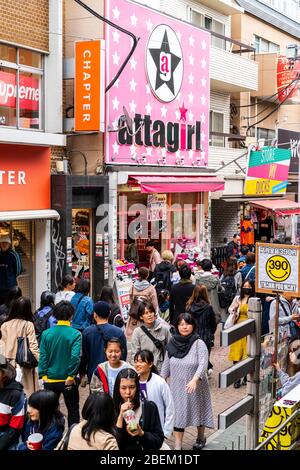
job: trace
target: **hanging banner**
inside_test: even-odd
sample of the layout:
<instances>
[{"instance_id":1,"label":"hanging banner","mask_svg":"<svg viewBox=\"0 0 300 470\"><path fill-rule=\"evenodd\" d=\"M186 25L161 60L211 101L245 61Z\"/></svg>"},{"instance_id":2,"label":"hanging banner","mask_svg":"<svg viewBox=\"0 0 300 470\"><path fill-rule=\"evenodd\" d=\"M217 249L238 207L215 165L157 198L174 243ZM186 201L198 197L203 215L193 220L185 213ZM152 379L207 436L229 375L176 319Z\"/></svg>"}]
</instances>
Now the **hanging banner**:
<instances>
[{"instance_id":1,"label":"hanging banner","mask_svg":"<svg viewBox=\"0 0 300 470\"><path fill-rule=\"evenodd\" d=\"M244 195L262 195L285 194L288 181L288 177L291 154L291 150L273 147L264 147L260 150L255 150L249 149L247 174L245 184Z\"/></svg>"},{"instance_id":2,"label":"hanging banner","mask_svg":"<svg viewBox=\"0 0 300 470\"><path fill-rule=\"evenodd\" d=\"M277 83L278 99L281 103L287 99L299 102L300 98L299 87L299 81L297 81L297 77L300 70L300 64L299 60L290 60L283 56L279 56L277 64Z\"/></svg>"},{"instance_id":3,"label":"hanging banner","mask_svg":"<svg viewBox=\"0 0 300 470\"><path fill-rule=\"evenodd\" d=\"M167 195L165 194L150 194L149 196L148 194L147 205L147 219L149 222L158 221L166 221L167 219Z\"/></svg>"},{"instance_id":4,"label":"hanging banner","mask_svg":"<svg viewBox=\"0 0 300 470\"><path fill-rule=\"evenodd\" d=\"M75 77L74 92L75 114L75 122L74 126L75 132L91 131L92 132L104 132L105 128L104 123L104 114L105 72L105 43L102 39L95 41L81 41L75 42Z\"/></svg>"},{"instance_id":5,"label":"hanging banner","mask_svg":"<svg viewBox=\"0 0 300 470\"><path fill-rule=\"evenodd\" d=\"M256 286L255 291L261 293L266 293L271 294L275 292L292 293L296 296L295 297L299 296L300 288L299 282L300 246L263 243L256 243Z\"/></svg>"}]
</instances>

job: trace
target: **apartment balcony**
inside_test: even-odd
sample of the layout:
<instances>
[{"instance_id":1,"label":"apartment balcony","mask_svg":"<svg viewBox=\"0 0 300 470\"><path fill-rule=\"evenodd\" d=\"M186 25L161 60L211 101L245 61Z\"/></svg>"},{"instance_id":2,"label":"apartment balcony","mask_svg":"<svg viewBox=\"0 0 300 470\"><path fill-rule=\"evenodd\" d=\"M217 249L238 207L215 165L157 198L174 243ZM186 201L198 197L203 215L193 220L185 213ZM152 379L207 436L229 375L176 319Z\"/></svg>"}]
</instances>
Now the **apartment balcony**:
<instances>
[{"instance_id":1,"label":"apartment balcony","mask_svg":"<svg viewBox=\"0 0 300 470\"><path fill-rule=\"evenodd\" d=\"M212 38L210 71L211 85L212 90L230 93L255 91L258 87L258 65L255 61L255 48L217 33L211 32Z\"/></svg>"},{"instance_id":2,"label":"apartment balcony","mask_svg":"<svg viewBox=\"0 0 300 470\"><path fill-rule=\"evenodd\" d=\"M244 177L247 165L247 148L234 148L237 142L242 142L246 139L244 136L240 136L233 134L229 134L214 132L210 133L212 145L209 146L208 163L208 167L214 170L218 170L218 175L225 177L231 177L241 179Z\"/></svg>"},{"instance_id":3,"label":"apartment balcony","mask_svg":"<svg viewBox=\"0 0 300 470\"><path fill-rule=\"evenodd\" d=\"M199 3L208 7L215 11L217 11L225 15L232 15L238 13L242 13L244 12L243 8L240 7L236 4L234 0L200 0Z\"/></svg>"}]
</instances>

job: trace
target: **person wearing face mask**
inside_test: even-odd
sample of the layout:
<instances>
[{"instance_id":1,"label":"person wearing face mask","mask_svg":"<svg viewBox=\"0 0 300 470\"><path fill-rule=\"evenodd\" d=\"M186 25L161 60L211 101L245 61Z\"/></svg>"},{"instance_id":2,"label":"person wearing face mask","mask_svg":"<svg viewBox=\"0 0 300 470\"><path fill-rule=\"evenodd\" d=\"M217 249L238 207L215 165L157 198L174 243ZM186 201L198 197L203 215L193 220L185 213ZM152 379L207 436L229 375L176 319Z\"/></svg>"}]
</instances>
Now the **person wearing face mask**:
<instances>
[{"instance_id":1,"label":"person wearing face mask","mask_svg":"<svg viewBox=\"0 0 300 470\"><path fill-rule=\"evenodd\" d=\"M249 280L245 280L241 286L241 291L240 295L236 296L233 301L228 310L230 314L234 312L236 319L235 323L239 323L244 321L248 319L248 306L249 298L255 296L254 287L254 283ZM247 358L247 337L245 337L233 343L230 348L228 359L236 363ZM240 388L241 384L240 378L234 384L234 388ZM242 382L242 386L247 384L247 377L245 376Z\"/></svg>"}]
</instances>

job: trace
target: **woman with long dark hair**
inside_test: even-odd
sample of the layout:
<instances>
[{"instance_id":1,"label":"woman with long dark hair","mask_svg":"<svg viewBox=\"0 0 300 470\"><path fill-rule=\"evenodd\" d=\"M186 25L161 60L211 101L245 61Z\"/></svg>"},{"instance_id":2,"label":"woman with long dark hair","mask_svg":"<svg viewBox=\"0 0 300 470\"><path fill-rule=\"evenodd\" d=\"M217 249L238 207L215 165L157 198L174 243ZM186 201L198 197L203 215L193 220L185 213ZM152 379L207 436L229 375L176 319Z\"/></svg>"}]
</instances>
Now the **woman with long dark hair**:
<instances>
[{"instance_id":1,"label":"woman with long dark hair","mask_svg":"<svg viewBox=\"0 0 300 470\"><path fill-rule=\"evenodd\" d=\"M160 449L164 440L164 435L162 429L158 410L156 404L151 401L140 402L139 379L137 372L129 368L120 371L116 379L114 390L114 402L117 415L118 415L116 424L117 428L117 439L120 450L125 451L156 451ZM128 410L132 410L135 414L137 425L133 430L125 421L124 416Z\"/></svg>"},{"instance_id":2,"label":"woman with long dark hair","mask_svg":"<svg viewBox=\"0 0 300 470\"><path fill-rule=\"evenodd\" d=\"M146 349L137 352L134 357L134 365L139 377L140 394L141 400L149 400L154 402L157 406L163 431L165 438L170 438L173 432L174 416L174 405L170 389L168 385L164 379L158 375L158 372L154 363L154 356L152 352Z\"/></svg>"},{"instance_id":3,"label":"woman with long dark hair","mask_svg":"<svg viewBox=\"0 0 300 470\"><path fill-rule=\"evenodd\" d=\"M192 294L186 305L186 311L192 315L196 322L197 326L197 332L199 336L204 342L208 350L208 354L210 355L212 341L213 341L217 325L214 311L209 301L208 297L207 288L201 284L196 285ZM208 372L212 371L213 366L209 360L208 367Z\"/></svg>"},{"instance_id":4,"label":"woman with long dark hair","mask_svg":"<svg viewBox=\"0 0 300 470\"><path fill-rule=\"evenodd\" d=\"M206 442L205 434L205 427L214 428L212 409L210 394L206 373L208 362L208 353L206 345L198 336L196 323L193 317L188 313L184 313L179 315L175 324L176 334L173 335L167 346L167 350L161 373L162 378L170 378L170 387L174 402L175 408L175 421L174 425L175 445L175 450L181 450L183 437L185 429L190 426L196 426L198 434L196 442L193 446L193 450L200 450L204 447Z\"/></svg>"},{"instance_id":5,"label":"woman with long dark hair","mask_svg":"<svg viewBox=\"0 0 300 470\"><path fill-rule=\"evenodd\" d=\"M78 424L73 427L70 433L67 448L66 450L119 450L115 436L116 432L114 424L115 418L115 412L112 398L108 394L102 393L97 393L89 395L82 409L82 416L83 420ZM61 443L58 446L59 449Z\"/></svg>"},{"instance_id":6,"label":"woman with long dark hair","mask_svg":"<svg viewBox=\"0 0 300 470\"><path fill-rule=\"evenodd\" d=\"M255 290L254 283L246 279L241 286L241 291L240 295L236 296L233 301L229 308L229 313L235 315L235 323L239 323L244 321L248 319L248 305L249 299L255 295ZM247 337L245 337L233 343L232 343L230 347L228 359L236 363L247 358ZM234 388L240 388L241 384L241 380L237 380L234 384ZM247 376L245 376L242 382L242 386L247 384Z\"/></svg>"},{"instance_id":7,"label":"woman with long dark hair","mask_svg":"<svg viewBox=\"0 0 300 470\"><path fill-rule=\"evenodd\" d=\"M14 300L15 300L22 296L22 291L20 287L18 286L13 286L8 292L6 301L4 304L0 305L0 326L6 321L10 312L11 306Z\"/></svg>"},{"instance_id":8,"label":"woman with long dark hair","mask_svg":"<svg viewBox=\"0 0 300 470\"><path fill-rule=\"evenodd\" d=\"M116 303L114 294L113 289L111 286L103 286L101 292L99 300L107 302L110 306L111 312L109 316L108 321L109 323L119 327L121 328L124 327L124 321L122 317L120 308L118 304Z\"/></svg>"},{"instance_id":9,"label":"woman with long dark hair","mask_svg":"<svg viewBox=\"0 0 300 470\"><path fill-rule=\"evenodd\" d=\"M12 303L10 312L8 317L1 327L2 340L4 345L4 356L10 361L15 368L16 364L16 357L18 341L18 337L28 337L29 348L37 360L39 359L39 346L36 338L30 299L22 296ZM34 391L38 390L38 382L35 370L21 367L22 375L22 382L25 392L28 398Z\"/></svg>"},{"instance_id":10,"label":"woman with long dark hair","mask_svg":"<svg viewBox=\"0 0 300 470\"><path fill-rule=\"evenodd\" d=\"M18 446L17 450L34 450L28 439L31 434L35 433L39 433L43 435L42 448L41 450L53 450L61 439L64 431L64 417L59 410L59 401L56 394L50 390L39 390L31 395L28 400L28 412L29 418L26 423L22 438L22 443Z\"/></svg>"}]
</instances>

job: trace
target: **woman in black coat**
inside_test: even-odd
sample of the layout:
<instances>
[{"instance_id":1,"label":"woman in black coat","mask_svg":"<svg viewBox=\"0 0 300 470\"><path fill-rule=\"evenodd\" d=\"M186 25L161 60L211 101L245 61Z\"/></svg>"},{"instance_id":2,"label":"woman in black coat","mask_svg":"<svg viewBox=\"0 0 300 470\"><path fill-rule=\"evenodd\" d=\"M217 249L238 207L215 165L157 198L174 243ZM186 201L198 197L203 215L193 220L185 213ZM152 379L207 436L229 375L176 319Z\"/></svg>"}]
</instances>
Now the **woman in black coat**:
<instances>
[{"instance_id":1,"label":"woman in black coat","mask_svg":"<svg viewBox=\"0 0 300 470\"><path fill-rule=\"evenodd\" d=\"M197 332L200 337L205 343L210 355L211 346L217 326L215 314L213 309L209 302L207 290L205 286L201 284L199 284L194 287L193 293L186 305L186 311L192 315L196 322L197 326ZM213 367L209 360L208 367L209 372Z\"/></svg>"},{"instance_id":2,"label":"woman in black coat","mask_svg":"<svg viewBox=\"0 0 300 470\"><path fill-rule=\"evenodd\" d=\"M140 402L139 381L139 377L135 370L128 368L119 372L115 382L113 398L116 410L118 416L116 424L117 430L117 440L120 451L134 452L143 450L150 451L156 451L160 449L164 440L164 436L157 407L155 403L151 401ZM128 410L134 410L137 423L136 429L132 430L128 423L127 426L123 415Z\"/></svg>"}]
</instances>

